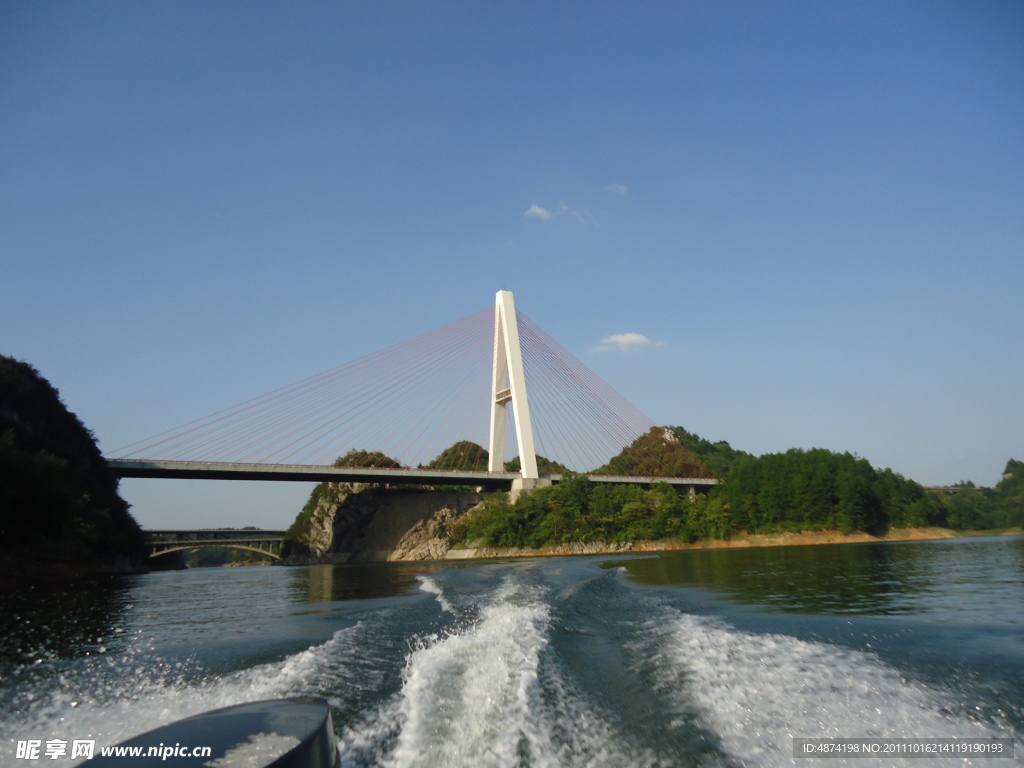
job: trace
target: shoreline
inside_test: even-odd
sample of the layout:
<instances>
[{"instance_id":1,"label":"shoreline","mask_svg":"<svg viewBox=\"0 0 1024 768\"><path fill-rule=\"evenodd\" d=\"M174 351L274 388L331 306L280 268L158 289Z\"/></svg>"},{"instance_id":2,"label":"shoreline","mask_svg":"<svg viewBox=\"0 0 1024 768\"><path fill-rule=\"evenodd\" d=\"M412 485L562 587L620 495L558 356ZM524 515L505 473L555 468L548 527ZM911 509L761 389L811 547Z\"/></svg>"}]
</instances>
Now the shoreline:
<instances>
[{"instance_id":1,"label":"shoreline","mask_svg":"<svg viewBox=\"0 0 1024 768\"><path fill-rule=\"evenodd\" d=\"M361 565L377 563L439 563L498 560L504 559L670 552L689 550L729 549L826 545L913 542L1024 534L1024 528L960 531L936 527L893 528L880 538L863 532L842 533L834 530L772 533L768 534L741 534L727 540L705 540L692 543L675 540L636 541L619 543L593 542L575 542L568 544L535 548L467 547L450 549L440 558L421 558L395 557L396 550L383 550L376 552L374 557L351 558L347 555L326 556L298 562L239 562L210 567L243 567L257 565L287 567L330 564L337 565Z\"/></svg>"},{"instance_id":2,"label":"shoreline","mask_svg":"<svg viewBox=\"0 0 1024 768\"><path fill-rule=\"evenodd\" d=\"M26 586L36 586L58 588L100 580L149 573L148 569L135 565L125 556L74 560L52 560L18 554L5 553L0 555L0 589L16 589Z\"/></svg>"},{"instance_id":3,"label":"shoreline","mask_svg":"<svg viewBox=\"0 0 1024 768\"><path fill-rule=\"evenodd\" d=\"M434 560L384 557L364 560L325 560L319 564L348 564L473 561L519 558L651 553L692 550L727 549L932 541L976 537L1024 535L1024 529L1018 528L958 532L951 529L934 527L892 529L880 538L860 531L847 534L836 531L811 531L764 534L741 534L727 540L705 540L692 543L675 540L638 541L617 543L591 542L532 548L471 547L448 550L444 557ZM6 557L6 563L0 563L0 585L11 587L26 585L46 585L57 587L94 580L150 572L145 570L76 568L67 563ZM314 563L261 562L255 560L231 563L207 568L232 567L309 565Z\"/></svg>"},{"instance_id":4,"label":"shoreline","mask_svg":"<svg viewBox=\"0 0 1024 768\"><path fill-rule=\"evenodd\" d=\"M860 531L847 534L836 531L806 531L797 533L787 532L768 534L742 534L727 540L705 540L692 543L669 540L625 542L609 544L604 542L575 543L537 548L507 548L487 547L451 549L440 562L464 560L482 560L502 558L548 557L574 555L590 555L693 550L726 549L845 544L929 541L1004 535L1022 535L1024 529L1014 529L958 532L951 529L932 527L892 529L880 538ZM390 562L411 562L394 559Z\"/></svg>"}]
</instances>

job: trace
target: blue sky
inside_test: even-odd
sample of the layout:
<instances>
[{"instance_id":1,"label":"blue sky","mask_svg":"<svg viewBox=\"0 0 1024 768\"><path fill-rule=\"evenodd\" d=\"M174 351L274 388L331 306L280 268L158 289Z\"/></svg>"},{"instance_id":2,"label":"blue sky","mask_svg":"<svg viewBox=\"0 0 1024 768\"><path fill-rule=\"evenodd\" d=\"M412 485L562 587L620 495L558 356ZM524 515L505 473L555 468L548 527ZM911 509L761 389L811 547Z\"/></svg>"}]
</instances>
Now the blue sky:
<instances>
[{"instance_id":1,"label":"blue sky","mask_svg":"<svg viewBox=\"0 0 1024 768\"><path fill-rule=\"evenodd\" d=\"M514 290L519 308L654 419L756 453L815 447L856 453L926 484L995 483L1007 458L1024 459L1024 8L1019 2L801 2L483 3L53 2L10 0L0 10L0 352L32 363L48 378L108 451L385 347L490 305L497 289ZM135 480L122 485L142 524L286 526L309 493L305 486ZM624 351L602 339L636 333L653 343Z\"/></svg>"}]
</instances>

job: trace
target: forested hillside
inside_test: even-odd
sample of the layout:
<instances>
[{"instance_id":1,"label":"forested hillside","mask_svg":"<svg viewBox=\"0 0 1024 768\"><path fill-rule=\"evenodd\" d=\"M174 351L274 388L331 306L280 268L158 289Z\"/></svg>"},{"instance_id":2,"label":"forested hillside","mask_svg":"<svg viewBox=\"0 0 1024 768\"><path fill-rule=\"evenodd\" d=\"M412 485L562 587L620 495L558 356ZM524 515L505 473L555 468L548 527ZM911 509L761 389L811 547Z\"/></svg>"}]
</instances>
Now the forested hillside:
<instances>
[{"instance_id":1,"label":"forested hillside","mask_svg":"<svg viewBox=\"0 0 1024 768\"><path fill-rule=\"evenodd\" d=\"M513 505L505 494L492 495L473 516L452 533L464 541L499 547L534 547L592 541L617 542L667 538L691 541L728 538L741 533L755 534L827 530L848 533L861 531L874 535L885 534L890 528L943 527L958 530L1004 529L1024 526L1024 463L1011 459L1000 483L993 490L960 483L955 493L934 493L888 469L876 469L865 459L820 449L790 451L758 457L733 449L726 443L711 443L678 428L669 428L702 459L712 458L723 481L708 493L690 499L665 484L648 489L632 486L595 484L582 476L569 476L560 484L521 496Z\"/></svg>"},{"instance_id":2,"label":"forested hillside","mask_svg":"<svg viewBox=\"0 0 1024 768\"><path fill-rule=\"evenodd\" d=\"M682 443L671 428L652 427L650 431L639 437L605 465L592 471L594 475L680 477L712 479L718 477L704 461Z\"/></svg>"},{"instance_id":3,"label":"forested hillside","mask_svg":"<svg viewBox=\"0 0 1024 768\"><path fill-rule=\"evenodd\" d=\"M31 563L62 563L72 570L127 570L141 563L142 532L118 493L118 479L110 472L89 430L63 404L56 389L29 364L0 355L0 550L8 571L32 567Z\"/></svg>"},{"instance_id":4,"label":"forested hillside","mask_svg":"<svg viewBox=\"0 0 1024 768\"><path fill-rule=\"evenodd\" d=\"M537 457L541 474L563 474L560 484L535 490L511 503L507 494L492 494L469 516L450 526L449 534L454 542L499 547L538 547L579 542L618 542L665 539L690 541L730 538L735 535L809 531L863 532L883 536L890 528L939 527L966 530L1008 528L1024 526L1024 463L1011 459L1000 482L993 490L960 483L953 493L933 492L887 468L877 470L866 459L822 449L797 449L759 457L731 447L726 441L710 442L680 427L655 428L638 439L593 474L710 478L721 480L711 491L691 498L665 483L647 487L594 483L545 458ZM433 468L486 470L488 451L475 443L460 440L427 465ZM399 462L378 452L353 451L338 460L338 466L396 466ZM325 483L315 489L288 536L294 538L304 527L328 487ZM505 465L508 470L519 470L517 457Z\"/></svg>"},{"instance_id":5,"label":"forested hillside","mask_svg":"<svg viewBox=\"0 0 1024 768\"><path fill-rule=\"evenodd\" d=\"M968 482L955 485L956 492L938 494L942 507L938 513L949 527L960 529L980 529L1024 527L1024 462L1011 459L1006 465L1001 481L993 488L978 487Z\"/></svg>"},{"instance_id":6,"label":"forested hillside","mask_svg":"<svg viewBox=\"0 0 1024 768\"><path fill-rule=\"evenodd\" d=\"M939 525L935 520L930 520L926 493L920 485L886 469L877 470L866 460L817 448L807 451L793 449L784 453L747 458L736 465L716 494L727 504L735 529L753 533L781 530L813 530L826 528L846 533L857 530L875 534L884 533L890 526Z\"/></svg>"},{"instance_id":7,"label":"forested hillside","mask_svg":"<svg viewBox=\"0 0 1024 768\"><path fill-rule=\"evenodd\" d=\"M700 458L714 473L723 478L727 476L736 464L747 458L753 458L752 454L731 447L729 443L725 441L711 442L696 435L679 426L667 427L676 437L683 446L687 448Z\"/></svg>"}]
</instances>

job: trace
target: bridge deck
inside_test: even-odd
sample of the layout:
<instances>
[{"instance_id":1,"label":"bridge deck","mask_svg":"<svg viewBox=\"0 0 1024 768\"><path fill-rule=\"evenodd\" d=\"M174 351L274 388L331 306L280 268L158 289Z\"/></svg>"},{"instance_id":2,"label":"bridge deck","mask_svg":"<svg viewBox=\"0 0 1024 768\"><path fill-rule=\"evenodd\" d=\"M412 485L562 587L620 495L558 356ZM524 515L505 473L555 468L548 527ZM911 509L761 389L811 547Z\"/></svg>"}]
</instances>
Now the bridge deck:
<instances>
[{"instance_id":1,"label":"bridge deck","mask_svg":"<svg viewBox=\"0 0 1024 768\"><path fill-rule=\"evenodd\" d=\"M206 536L217 538L278 538L283 537L286 531L282 530L248 529L211 529L145 529L144 533L148 535Z\"/></svg>"},{"instance_id":2,"label":"bridge deck","mask_svg":"<svg viewBox=\"0 0 1024 768\"><path fill-rule=\"evenodd\" d=\"M214 479L319 482L343 482L426 485L469 485L508 490L520 474L515 472L486 472L446 471L408 468L388 469L355 468L311 465L297 465L110 459L106 463L121 478L140 478ZM643 485L660 482L681 486L712 486L718 483L716 479L700 478L660 478L656 477L587 475L592 482ZM562 479L561 473L540 476L556 483Z\"/></svg>"},{"instance_id":3,"label":"bridge deck","mask_svg":"<svg viewBox=\"0 0 1024 768\"><path fill-rule=\"evenodd\" d=\"M157 557L178 551L215 547L242 549L260 553L279 561L285 531L225 529L201 529L197 530L145 530L150 558Z\"/></svg>"}]
</instances>

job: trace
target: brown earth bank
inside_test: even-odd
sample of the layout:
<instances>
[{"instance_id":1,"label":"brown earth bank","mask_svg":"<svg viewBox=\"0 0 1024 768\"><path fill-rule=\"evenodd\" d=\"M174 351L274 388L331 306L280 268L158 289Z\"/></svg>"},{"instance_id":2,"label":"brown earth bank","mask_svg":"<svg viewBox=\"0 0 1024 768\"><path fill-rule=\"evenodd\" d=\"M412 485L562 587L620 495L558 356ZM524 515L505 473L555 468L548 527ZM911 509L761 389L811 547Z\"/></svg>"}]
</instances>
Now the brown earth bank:
<instances>
[{"instance_id":1,"label":"brown earth bank","mask_svg":"<svg viewBox=\"0 0 1024 768\"><path fill-rule=\"evenodd\" d=\"M891 529L885 536L878 537L862 532L846 534L837 531L789 532L770 534L740 534L728 540L709 540L692 543L672 540L624 542L618 543L580 542L534 549L481 547L475 548L453 548L445 556L445 560L462 559L559 556L583 554L610 554L626 552L648 552L690 550L862 543L936 540L957 538L970 535L988 535L993 532L959 532L943 528Z\"/></svg>"}]
</instances>

